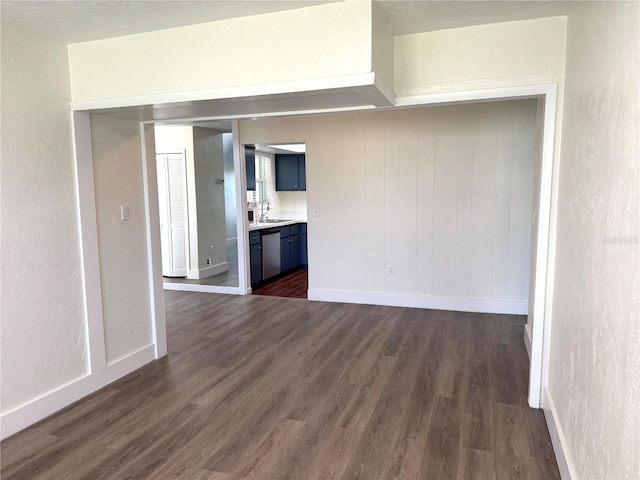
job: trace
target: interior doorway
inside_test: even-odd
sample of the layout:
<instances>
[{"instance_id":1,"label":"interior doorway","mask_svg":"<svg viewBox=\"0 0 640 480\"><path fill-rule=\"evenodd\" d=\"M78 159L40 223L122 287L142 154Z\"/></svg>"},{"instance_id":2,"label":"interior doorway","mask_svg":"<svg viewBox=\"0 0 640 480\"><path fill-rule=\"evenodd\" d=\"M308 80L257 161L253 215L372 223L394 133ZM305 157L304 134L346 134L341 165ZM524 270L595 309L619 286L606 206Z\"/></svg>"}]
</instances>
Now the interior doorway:
<instances>
[{"instance_id":1,"label":"interior doorway","mask_svg":"<svg viewBox=\"0 0 640 480\"><path fill-rule=\"evenodd\" d=\"M235 169L233 154L233 142L230 121L217 123L161 125L154 126L157 159L158 195L160 218L163 279L165 286L172 285L178 289L180 285L193 286L197 285L238 288L240 284L238 259Z\"/></svg>"},{"instance_id":2,"label":"interior doorway","mask_svg":"<svg viewBox=\"0 0 640 480\"><path fill-rule=\"evenodd\" d=\"M307 217L306 146L304 142L284 144L278 143L245 144L247 214L249 237L249 252L250 278L252 293L260 295L300 298L306 299L308 288L308 238Z\"/></svg>"},{"instance_id":3,"label":"interior doorway","mask_svg":"<svg viewBox=\"0 0 640 480\"><path fill-rule=\"evenodd\" d=\"M529 300L531 308L525 337L530 340L530 347L529 405L535 408L540 408L542 390L548 370L548 350L545 346L549 336L544 334L550 327L550 320L546 306L551 300L547 291L547 282L553 279L553 262L551 256L549 241L551 228L553 183L552 178L554 166L554 144L556 112L557 86L552 84L544 85L517 87L480 92L469 92L445 94L436 96L426 95L409 99L396 99L396 105L402 107L464 102L522 98L538 98L541 106L541 133L542 139L540 151L541 160L539 174L536 180L539 186L539 195L536 202L536 216L537 226L534 239L536 247L535 258L531 259L535 266L532 281L532 293ZM242 221L238 223L238 250L248 252L248 232ZM234 154L237 172L240 167L244 171L245 166L240 164L242 157L237 137L234 141ZM250 281L246 276L240 280L240 288L237 293L250 293ZM244 180L235 182L242 191L245 187ZM244 203L241 190L237 195L238 202ZM198 288L198 291L215 291ZM243 265L240 269L241 278L243 273ZM246 290L242 290L244 285L248 286ZM248 274L248 264L246 268Z\"/></svg>"}]
</instances>

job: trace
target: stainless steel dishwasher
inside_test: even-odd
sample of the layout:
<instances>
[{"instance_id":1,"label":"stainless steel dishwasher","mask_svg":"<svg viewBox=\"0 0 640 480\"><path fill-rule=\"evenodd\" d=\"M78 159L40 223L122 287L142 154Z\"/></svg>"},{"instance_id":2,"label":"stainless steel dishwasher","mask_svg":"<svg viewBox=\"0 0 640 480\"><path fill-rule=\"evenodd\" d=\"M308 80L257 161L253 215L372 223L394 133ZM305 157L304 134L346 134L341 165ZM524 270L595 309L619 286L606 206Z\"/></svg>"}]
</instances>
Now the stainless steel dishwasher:
<instances>
[{"instance_id":1,"label":"stainless steel dishwasher","mask_svg":"<svg viewBox=\"0 0 640 480\"><path fill-rule=\"evenodd\" d=\"M261 230L262 236L262 266L263 280L265 280L279 274L281 270L280 241L280 228L269 228Z\"/></svg>"}]
</instances>

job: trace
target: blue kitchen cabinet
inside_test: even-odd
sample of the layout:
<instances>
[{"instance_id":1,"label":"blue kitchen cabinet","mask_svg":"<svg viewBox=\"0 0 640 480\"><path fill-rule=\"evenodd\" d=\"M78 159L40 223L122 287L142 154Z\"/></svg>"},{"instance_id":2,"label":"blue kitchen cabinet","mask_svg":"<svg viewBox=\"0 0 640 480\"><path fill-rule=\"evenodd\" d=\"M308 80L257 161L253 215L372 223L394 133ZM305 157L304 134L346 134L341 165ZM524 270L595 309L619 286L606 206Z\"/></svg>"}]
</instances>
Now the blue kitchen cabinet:
<instances>
[{"instance_id":1,"label":"blue kitchen cabinet","mask_svg":"<svg viewBox=\"0 0 640 480\"><path fill-rule=\"evenodd\" d=\"M245 147L246 177L247 190L252 191L256 191L256 182L255 159L255 147L247 145Z\"/></svg>"},{"instance_id":2,"label":"blue kitchen cabinet","mask_svg":"<svg viewBox=\"0 0 640 480\"><path fill-rule=\"evenodd\" d=\"M276 181L276 191L306 191L306 162L304 154L276 154L275 159Z\"/></svg>"},{"instance_id":3,"label":"blue kitchen cabinet","mask_svg":"<svg viewBox=\"0 0 640 480\"><path fill-rule=\"evenodd\" d=\"M307 234L307 224L303 222L300 226L300 264L304 267L308 267L308 257Z\"/></svg>"},{"instance_id":4,"label":"blue kitchen cabinet","mask_svg":"<svg viewBox=\"0 0 640 480\"><path fill-rule=\"evenodd\" d=\"M249 232L250 256L250 265L251 285L253 286L262 281L262 248L260 231L257 230Z\"/></svg>"},{"instance_id":5,"label":"blue kitchen cabinet","mask_svg":"<svg viewBox=\"0 0 640 480\"><path fill-rule=\"evenodd\" d=\"M300 265L300 224L295 224L281 228L280 246L281 262L281 272L296 268Z\"/></svg>"}]
</instances>

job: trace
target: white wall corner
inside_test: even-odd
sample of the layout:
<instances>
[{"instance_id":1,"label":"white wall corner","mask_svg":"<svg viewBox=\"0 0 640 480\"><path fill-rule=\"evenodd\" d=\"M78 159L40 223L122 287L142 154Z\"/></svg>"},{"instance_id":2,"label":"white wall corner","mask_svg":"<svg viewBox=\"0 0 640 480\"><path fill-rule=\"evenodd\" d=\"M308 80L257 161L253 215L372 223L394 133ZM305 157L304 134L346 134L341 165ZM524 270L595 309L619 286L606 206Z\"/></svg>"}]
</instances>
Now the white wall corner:
<instances>
[{"instance_id":1,"label":"white wall corner","mask_svg":"<svg viewBox=\"0 0 640 480\"><path fill-rule=\"evenodd\" d=\"M525 326L524 331L524 341L527 352L529 359L531 359L531 328L529 323L528 322Z\"/></svg>"},{"instance_id":2,"label":"white wall corner","mask_svg":"<svg viewBox=\"0 0 640 480\"><path fill-rule=\"evenodd\" d=\"M166 324L164 304L164 295L162 275L162 263L158 195L158 186L156 166L155 137L155 128L151 125L145 125L140 123L141 148L145 212L145 223L147 242L148 275L149 283L151 319L156 355L157 359L167 354Z\"/></svg>"},{"instance_id":3,"label":"white wall corner","mask_svg":"<svg viewBox=\"0 0 640 480\"><path fill-rule=\"evenodd\" d=\"M201 279L216 275L221 273L228 272L229 268L228 262L222 262L215 265L208 266L199 270L199 278Z\"/></svg>"},{"instance_id":4,"label":"white wall corner","mask_svg":"<svg viewBox=\"0 0 640 480\"><path fill-rule=\"evenodd\" d=\"M578 479L577 471L571 457L567 442L558 419L557 411L549 390L550 389L544 389L543 407L544 413L549 432L561 477L564 480Z\"/></svg>"},{"instance_id":5,"label":"white wall corner","mask_svg":"<svg viewBox=\"0 0 640 480\"><path fill-rule=\"evenodd\" d=\"M0 440L3 440L61 410L77 401L153 361L156 355L154 345L150 345L118 360L97 372L84 376L4 414L0 418Z\"/></svg>"},{"instance_id":6,"label":"white wall corner","mask_svg":"<svg viewBox=\"0 0 640 480\"><path fill-rule=\"evenodd\" d=\"M223 262L218 264L209 266L203 268L195 269L189 269L187 279L203 279L228 271L228 262Z\"/></svg>"}]
</instances>

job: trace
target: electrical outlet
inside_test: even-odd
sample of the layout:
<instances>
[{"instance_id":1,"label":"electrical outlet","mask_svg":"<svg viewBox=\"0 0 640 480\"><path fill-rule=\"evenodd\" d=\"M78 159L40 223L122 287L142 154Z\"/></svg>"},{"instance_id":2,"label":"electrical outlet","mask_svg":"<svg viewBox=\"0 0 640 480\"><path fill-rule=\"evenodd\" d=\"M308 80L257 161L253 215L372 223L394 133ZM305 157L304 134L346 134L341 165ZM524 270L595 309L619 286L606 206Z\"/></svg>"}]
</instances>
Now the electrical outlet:
<instances>
[{"instance_id":1,"label":"electrical outlet","mask_svg":"<svg viewBox=\"0 0 640 480\"><path fill-rule=\"evenodd\" d=\"M207 265L211 265L211 258L207 258L206 263Z\"/></svg>"},{"instance_id":2,"label":"electrical outlet","mask_svg":"<svg viewBox=\"0 0 640 480\"><path fill-rule=\"evenodd\" d=\"M387 275L393 276L394 274L395 276L395 267L392 265L388 265L387 268Z\"/></svg>"}]
</instances>

